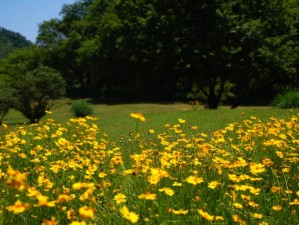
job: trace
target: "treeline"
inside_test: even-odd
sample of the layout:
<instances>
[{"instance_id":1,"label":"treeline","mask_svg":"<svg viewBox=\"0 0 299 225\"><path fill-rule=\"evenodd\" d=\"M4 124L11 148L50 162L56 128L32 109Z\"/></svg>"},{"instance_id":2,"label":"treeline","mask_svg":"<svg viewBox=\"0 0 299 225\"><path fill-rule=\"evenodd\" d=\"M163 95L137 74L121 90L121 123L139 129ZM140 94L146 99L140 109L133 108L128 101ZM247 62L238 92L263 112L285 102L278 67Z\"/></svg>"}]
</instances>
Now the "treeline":
<instances>
[{"instance_id":1,"label":"treeline","mask_svg":"<svg viewBox=\"0 0 299 225\"><path fill-rule=\"evenodd\" d=\"M67 94L92 95L104 101L116 100L159 101L199 99L209 108L216 108L220 103L239 104L268 104L277 93L287 88L294 88L298 87L299 51L298 41L299 33L299 3L295 0L254 0L250 1L234 0L126 0L82 0L70 5L64 5L61 11L61 19L53 19L41 23L34 53L38 54L38 63L54 68L62 74L66 82ZM9 65L14 63L11 54L6 60Z\"/></svg>"},{"instance_id":2,"label":"treeline","mask_svg":"<svg viewBox=\"0 0 299 225\"><path fill-rule=\"evenodd\" d=\"M0 27L0 58L4 58L10 53L14 50L18 48L22 48L27 47L33 44L20 34L9 30L2 27Z\"/></svg>"}]
</instances>

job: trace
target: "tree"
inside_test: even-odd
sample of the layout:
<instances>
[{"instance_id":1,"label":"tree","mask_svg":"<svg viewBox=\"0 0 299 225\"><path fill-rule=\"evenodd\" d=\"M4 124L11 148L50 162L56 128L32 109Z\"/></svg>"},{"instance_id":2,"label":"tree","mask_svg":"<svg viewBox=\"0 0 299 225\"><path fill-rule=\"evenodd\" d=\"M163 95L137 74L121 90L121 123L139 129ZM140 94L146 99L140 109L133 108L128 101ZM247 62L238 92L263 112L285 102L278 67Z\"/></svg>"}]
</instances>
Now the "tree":
<instances>
[{"instance_id":1,"label":"tree","mask_svg":"<svg viewBox=\"0 0 299 225\"><path fill-rule=\"evenodd\" d=\"M9 111L13 106L15 102L15 93L13 89L9 87L9 81L8 83L9 78L8 78L3 75L1 76L0 89L0 125L1 125L4 118Z\"/></svg>"},{"instance_id":2,"label":"tree","mask_svg":"<svg viewBox=\"0 0 299 225\"><path fill-rule=\"evenodd\" d=\"M1 61L0 70L0 74L7 77L6 87L2 86L0 88L3 93L6 89L13 93L14 99L11 106L21 112L25 117L29 119L31 123L37 122L46 114L46 110L49 110L52 105L52 100L59 98L65 93L65 83L60 73L56 70L42 65L39 60L39 49L35 47L33 48L26 48L15 51L9 55L6 59ZM1 96L0 101L1 103Z\"/></svg>"},{"instance_id":3,"label":"tree","mask_svg":"<svg viewBox=\"0 0 299 225\"><path fill-rule=\"evenodd\" d=\"M51 110L50 109L53 103L52 100L56 99L62 96L65 92L64 85L64 81L61 75L55 70L51 68L43 66L40 66L32 71L28 71L22 79L14 80L12 86L15 91L16 95L16 101L14 105L14 108L21 112L25 117L29 119L31 123L37 122L45 115L47 110Z\"/></svg>"},{"instance_id":4,"label":"tree","mask_svg":"<svg viewBox=\"0 0 299 225\"><path fill-rule=\"evenodd\" d=\"M30 41L26 40L26 38L20 34L6 29L2 27L0 27L0 58L4 58L11 52L15 49L20 48L31 46L32 44Z\"/></svg>"},{"instance_id":5,"label":"tree","mask_svg":"<svg viewBox=\"0 0 299 225\"><path fill-rule=\"evenodd\" d=\"M201 96L210 109L217 108L222 101L226 93L233 92L237 97L236 102L255 96L254 101L262 100L269 101L277 90L298 81L296 77L298 66L298 17L299 9L297 1L293 0L280 1L276 0L257 1L225 0L171 0L160 1L154 0L124 0L120 1L96 0L81 0L72 5L65 6L62 10L62 19L45 22L40 26L40 34L38 38L38 43L45 53L45 61L47 65L54 67L63 73L69 86L79 86L89 90L106 90L114 94L118 89L122 96L129 93L140 100L185 100L189 93L195 90L197 96Z\"/></svg>"}]
</instances>

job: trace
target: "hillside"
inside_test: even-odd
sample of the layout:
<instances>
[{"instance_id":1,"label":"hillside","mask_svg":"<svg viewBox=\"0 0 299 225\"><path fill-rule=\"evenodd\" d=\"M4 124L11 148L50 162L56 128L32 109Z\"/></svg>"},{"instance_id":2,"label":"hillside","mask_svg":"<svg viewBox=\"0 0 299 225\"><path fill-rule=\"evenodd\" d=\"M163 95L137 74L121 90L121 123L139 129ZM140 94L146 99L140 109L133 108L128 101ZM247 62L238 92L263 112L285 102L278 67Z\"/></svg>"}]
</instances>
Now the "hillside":
<instances>
[{"instance_id":1,"label":"hillside","mask_svg":"<svg viewBox=\"0 0 299 225\"><path fill-rule=\"evenodd\" d=\"M20 34L6 29L2 27L0 27L0 58L4 58L12 51L17 48L27 47L33 44L25 38L25 37Z\"/></svg>"}]
</instances>

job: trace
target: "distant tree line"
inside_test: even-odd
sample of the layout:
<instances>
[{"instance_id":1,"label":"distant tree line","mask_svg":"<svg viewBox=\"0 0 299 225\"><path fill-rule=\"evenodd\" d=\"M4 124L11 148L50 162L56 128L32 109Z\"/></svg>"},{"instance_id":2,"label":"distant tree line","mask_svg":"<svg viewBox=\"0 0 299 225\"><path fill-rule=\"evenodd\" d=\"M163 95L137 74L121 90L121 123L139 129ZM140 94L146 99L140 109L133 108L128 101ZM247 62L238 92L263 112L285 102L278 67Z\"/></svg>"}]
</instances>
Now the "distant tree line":
<instances>
[{"instance_id":1,"label":"distant tree line","mask_svg":"<svg viewBox=\"0 0 299 225\"><path fill-rule=\"evenodd\" d=\"M262 1L254 0L249 1L235 0L146 0L81 0L69 5L64 5L61 11L61 19L51 19L40 24L36 46L23 50L25 55L34 51L38 64L55 69L61 73L66 83L67 93L75 93L95 96L104 101L119 99L123 100L152 101L200 100L211 109L216 109L222 102L235 106L242 104L268 104L277 93L287 88L294 88L298 86L299 53L299 3L295 0L266 0ZM2 62L2 74L10 74L7 68L15 64L14 57L20 53L13 52L5 61L6 67ZM28 63L24 56L24 64Z\"/></svg>"},{"instance_id":2,"label":"distant tree line","mask_svg":"<svg viewBox=\"0 0 299 225\"><path fill-rule=\"evenodd\" d=\"M0 58L4 58L10 53L14 50L18 48L22 48L27 47L33 45L33 43L32 43L25 38L25 37L20 34L9 30L2 27L0 27Z\"/></svg>"}]
</instances>

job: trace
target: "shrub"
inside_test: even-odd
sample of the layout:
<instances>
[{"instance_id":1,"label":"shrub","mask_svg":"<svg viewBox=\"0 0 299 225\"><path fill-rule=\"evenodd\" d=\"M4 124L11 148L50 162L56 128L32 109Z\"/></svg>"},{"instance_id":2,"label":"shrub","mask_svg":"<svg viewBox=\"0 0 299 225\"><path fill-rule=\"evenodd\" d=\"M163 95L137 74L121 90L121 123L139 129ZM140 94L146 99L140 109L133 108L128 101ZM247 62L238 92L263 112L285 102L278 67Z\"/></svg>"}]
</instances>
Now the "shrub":
<instances>
[{"instance_id":1,"label":"shrub","mask_svg":"<svg viewBox=\"0 0 299 225\"><path fill-rule=\"evenodd\" d=\"M91 104L84 100L78 100L74 102L73 102L71 106L71 109L75 117L84 117L92 114L93 110Z\"/></svg>"},{"instance_id":2,"label":"shrub","mask_svg":"<svg viewBox=\"0 0 299 225\"><path fill-rule=\"evenodd\" d=\"M273 105L274 105L280 108L298 108L299 106L299 91L297 90L289 90L285 92L276 96L274 100L273 101Z\"/></svg>"}]
</instances>

